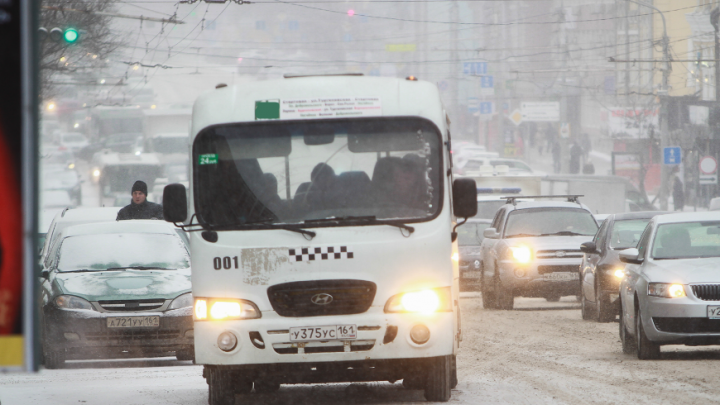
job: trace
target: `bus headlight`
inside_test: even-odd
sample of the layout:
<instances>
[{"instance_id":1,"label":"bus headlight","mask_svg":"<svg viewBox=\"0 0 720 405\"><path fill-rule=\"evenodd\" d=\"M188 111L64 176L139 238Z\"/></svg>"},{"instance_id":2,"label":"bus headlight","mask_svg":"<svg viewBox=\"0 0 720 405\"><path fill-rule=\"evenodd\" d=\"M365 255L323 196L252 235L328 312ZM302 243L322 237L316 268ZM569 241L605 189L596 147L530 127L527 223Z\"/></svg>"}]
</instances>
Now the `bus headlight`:
<instances>
[{"instance_id":1,"label":"bus headlight","mask_svg":"<svg viewBox=\"0 0 720 405\"><path fill-rule=\"evenodd\" d=\"M531 261L532 255L530 248L526 246L517 246L515 247L510 247L511 252L513 259L517 262L522 264L526 264Z\"/></svg>"},{"instance_id":2,"label":"bus headlight","mask_svg":"<svg viewBox=\"0 0 720 405\"><path fill-rule=\"evenodd\" d=\"M452 311L450 286L445 288L430 289L399 294L392 296L387 302L384 309L386 313L396 313L400 312L429 314L437 312L448 312Z\"/></svg>"},{"instance_id":3,"label":"bus headlight","mask_svg":"<svg viewBox=\"0 0 720 405\"><path fill-rule=\"evenodd\" d=\"M195 298L194 317L195 321L208 320L227 320L250 319L260 318L261 314L256 305L250 301L234 299L217 299Z\"/></svg>"}]
</instances>

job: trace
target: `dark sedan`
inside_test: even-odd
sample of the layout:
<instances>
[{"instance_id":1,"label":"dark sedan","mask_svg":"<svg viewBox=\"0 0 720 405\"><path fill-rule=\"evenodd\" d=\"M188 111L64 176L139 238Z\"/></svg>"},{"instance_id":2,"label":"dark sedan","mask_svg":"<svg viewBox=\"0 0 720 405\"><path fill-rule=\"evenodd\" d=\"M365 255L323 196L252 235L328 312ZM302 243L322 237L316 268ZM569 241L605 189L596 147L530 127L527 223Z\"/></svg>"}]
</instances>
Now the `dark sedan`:
<instances>
[{"instance_id":1,"label":"dark sedan","mask_svg":"<svg viewBox=\"0 0 720 405\"><path fill-rule=\"evenodd\" d=\"M651 211L610 214L602 224L593 240L582 244L581 249L584 254L580 270L582 314L583 319L601 322L610 322L614 321L619 312L618 290L620 282L624 276L624 265L619 259L619 252L624 249L636 247L641 235L651 218L665 212Z\"/></svg>"},{"instance_id":2,"label":"dark sedan","mask_svg":"<svg viewBox=\"0 0 720 405\"><path fill-rule=\"evenodd\" d=\"M463 225L458 228L459 259L460 281L460 287L461 291L470 291L474 290L479 291L480 283L481 253L480 245L482 244L484 230L490 226L490 220L478 219L470 219Z\"/></svg>"}]
</instances>

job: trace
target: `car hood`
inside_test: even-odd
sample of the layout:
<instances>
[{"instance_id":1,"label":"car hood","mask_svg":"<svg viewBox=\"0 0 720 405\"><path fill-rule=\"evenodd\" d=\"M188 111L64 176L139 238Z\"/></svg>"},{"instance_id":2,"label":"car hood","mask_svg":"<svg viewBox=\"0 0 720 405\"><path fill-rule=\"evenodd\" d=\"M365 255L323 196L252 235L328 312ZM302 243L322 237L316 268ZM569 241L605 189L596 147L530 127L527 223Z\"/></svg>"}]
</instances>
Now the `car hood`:
<instances>
[{"instance_id":1,"label":"car hood","mask_svg":"<svg viewBox=\"0 0 720 405\"><path fill-rule=\"evenodd\" d=\"M183 293L191 291L190 269L182 269L178 270L141 270L109 271L82 273L55 273L52 282L53 293L57 295L66 294L78 296L90 301L109 300L126 300L149 299L172 299Z\"/></svg>"},{"instance_id":2,"label":"car hood","mask_svg":"<svg viewBox=\"0 0 720 405\"><path fill-rule=\"evenodd\" d=\"M645 268L645 272L650 282L676 282L685 284L702 283L720 283L720 274L717 272L720 267L720 257L710 258L676 259L672 260L655 260L648 262Z\"/></svg>"}]
</instances>

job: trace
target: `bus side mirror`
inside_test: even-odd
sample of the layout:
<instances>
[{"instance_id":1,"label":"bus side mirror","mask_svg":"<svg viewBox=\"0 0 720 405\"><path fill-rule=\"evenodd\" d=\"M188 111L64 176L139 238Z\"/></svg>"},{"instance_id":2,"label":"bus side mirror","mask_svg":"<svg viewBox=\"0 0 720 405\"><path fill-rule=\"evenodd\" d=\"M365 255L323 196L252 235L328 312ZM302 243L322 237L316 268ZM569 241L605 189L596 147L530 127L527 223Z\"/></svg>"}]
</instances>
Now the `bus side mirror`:
<instances>
[{"instance_id":1,"label":"bus side mirror","mask_svg":"<svg viewBox=\"0 0 720 405\"><path fill-rule=\"evenodd\" d=\"M454 215L459 218L467 218L475 216L477 213L477 189L475 180L466 178L455 179L452 186L453 196L453 207Z\"/></svg>"},{"instance_id":2,"label":"bus side mirror","mask_svg":"<svg viewBox=\"0 0 720 405\"><path fill-rule=\"evenodd\" d=\"M166 221L176 223L185 221L187 217L187 199L185 186L177 183L169 184L164 188L162 204L163 206L163 216Z\"/></svg>"}]
</instances>

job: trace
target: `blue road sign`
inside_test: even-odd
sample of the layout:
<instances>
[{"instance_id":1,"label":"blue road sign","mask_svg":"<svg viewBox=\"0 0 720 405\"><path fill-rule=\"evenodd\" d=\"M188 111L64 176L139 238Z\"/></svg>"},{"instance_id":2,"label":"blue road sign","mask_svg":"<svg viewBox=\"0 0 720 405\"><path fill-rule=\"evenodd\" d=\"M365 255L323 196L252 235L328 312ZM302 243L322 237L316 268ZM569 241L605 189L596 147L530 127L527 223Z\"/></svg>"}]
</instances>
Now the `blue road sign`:
<instances>
[{"instance_id":1,"label":"blue road sign","mask_svg":"<svg viewBox=\"0 0 720 405\"><path fill-rule=\"evenodd\" d=\"M475 113L479 111L479 98L475 97L469 97L468 100L468 112L473 113Z\"/></svg>"},{"instance_id":2,"label":"blue road sign","mask_svg":"<svg viewBox=\"0 0 720 405\"><path fill-rule=\"evenodd\" d=\"M480 81L481 83L481 88L492 88L494 87L494 83L493 76L482 76Z\"/></svg>"},{"instance_id":3,"label":"blue road sign","mask_svg":"<svg viewBox=\"0 0 720 405\"><path fill-rule=\"evenodd\" d=\"M470 75L483 75L487 74L487 62L463 62L463 74Z\"/></svg>"},{"instance_id":4,"label":"blue road sign","mask_svg":"<svg viewBox=\"0 0 720 405\"><path fill-rule=\"evenodd\" d=\"M663 164L668 165L677 165L681 163L681 147L667 147L663 148L663 160Z\"/></svg>"},{"instance_id":5,"label":"blue road sign","mask_svg":"<svg viewBox=\"0 0 720 405\"><path fill-rule=\"evenodd\" d=\"M492 114L493 110L493 103L491 102L482 102L479 104L480 114L486 115L491 114Z\"/></svg>"}]
</instances>

